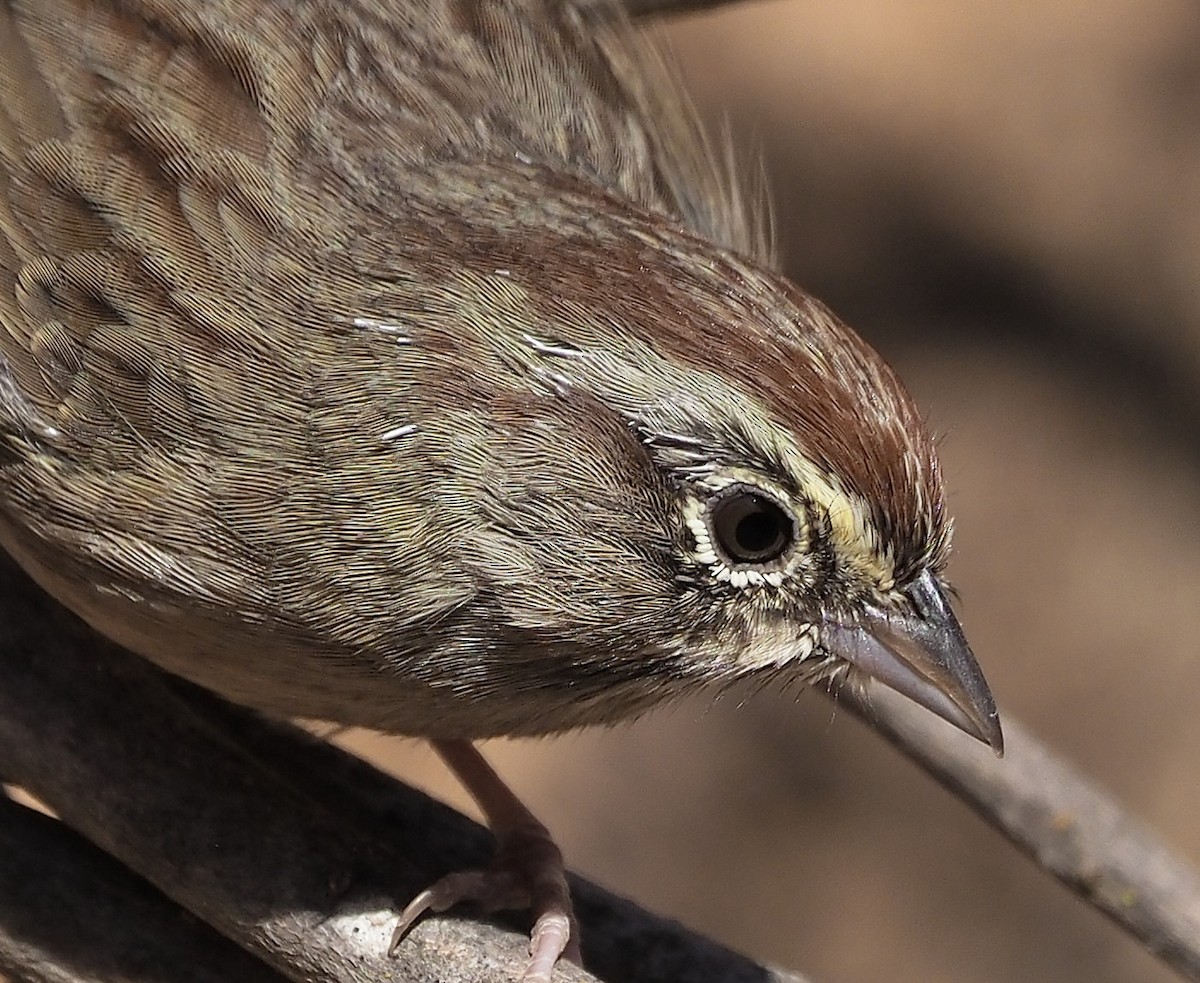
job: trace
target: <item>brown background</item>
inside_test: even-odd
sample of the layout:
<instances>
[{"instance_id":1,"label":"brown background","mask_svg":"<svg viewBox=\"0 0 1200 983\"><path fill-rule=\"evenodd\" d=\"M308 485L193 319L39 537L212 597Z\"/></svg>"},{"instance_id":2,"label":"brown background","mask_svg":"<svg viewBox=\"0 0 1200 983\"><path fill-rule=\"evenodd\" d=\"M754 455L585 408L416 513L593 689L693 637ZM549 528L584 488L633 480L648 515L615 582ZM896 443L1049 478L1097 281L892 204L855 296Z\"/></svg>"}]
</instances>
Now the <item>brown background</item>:
<instances>
[{"instance_id":1,"label":"brown background","mask_svg":"<svg viewBox=\"0 0 1200 983\"><path fill-rule=\"evenodd\" d=\"M894 360L940 430L958 528L953 573L971 639L1001 704L1115 793L1192 862L1200 861L1200 132L1200 7L1191 0L904 0L794 0L749 5L674 22L669 31L698 104L716 120L724 110L743 144L764 149L787 266L797 280L836 308ZM869 732L819 698L764 695L676 705L622 729L489 748L499 768L556 831L575 869L754 956L802 969L819 981L1166 981L1170 975L1056 885ZM428 751L413 743L354 735L403 775L464 803Z\"/></svg>"}]
</instances>

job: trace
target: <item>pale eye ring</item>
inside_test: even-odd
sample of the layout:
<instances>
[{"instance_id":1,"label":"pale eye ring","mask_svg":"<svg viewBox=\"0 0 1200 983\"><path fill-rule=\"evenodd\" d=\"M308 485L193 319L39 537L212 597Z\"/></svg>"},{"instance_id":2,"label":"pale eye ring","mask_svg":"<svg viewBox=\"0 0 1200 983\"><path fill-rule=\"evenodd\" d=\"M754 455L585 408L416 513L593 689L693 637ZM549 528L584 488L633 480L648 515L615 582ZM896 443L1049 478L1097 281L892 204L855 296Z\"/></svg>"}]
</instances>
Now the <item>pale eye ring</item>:
<instances>
[{"instance_id":1,"label":"pale eye ring","mask_svg":"<svg viewBox=\"0 0 1200 983\"><path fill-rule=\"evenodd\" d=\"M743 484L724 489L710 500L708 505L709 521L713 543L730 563L764 565L777 560L792 546L796 538L795 522L788 512L770 496Z\"/></svg>"}]
</instances>

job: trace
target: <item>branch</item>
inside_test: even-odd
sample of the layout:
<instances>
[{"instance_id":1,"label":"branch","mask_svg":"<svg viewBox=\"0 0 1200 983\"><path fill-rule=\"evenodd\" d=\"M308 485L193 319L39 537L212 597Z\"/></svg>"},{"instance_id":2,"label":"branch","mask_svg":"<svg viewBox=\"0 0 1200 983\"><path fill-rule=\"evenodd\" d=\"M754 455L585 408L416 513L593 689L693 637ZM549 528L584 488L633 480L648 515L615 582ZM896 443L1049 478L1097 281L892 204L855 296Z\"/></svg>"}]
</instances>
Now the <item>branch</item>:
<instances>
[{"instance_id":1,"label":"branch","mask_svg":"<svg viewBox=\"0 0 1200 983\"><path fill-rule=\"evenodd\" d=\"M113 980L144 983L282 983L284 979L173 904L139 878L55 820L0 796L0 975L40 983L108 983Z\"/></svg>"},{"instance_id":2,"label":"branch","mask_svg":"<svg viewBox=\"0 0 1200 983\"><path fill-rule=\"evenodd\" d=\"M273 724L170 677L99 639L39 591L8 560L1 560L0 583L8 610L27 613L0 623L0 770L50 803L71 826L233 941L295 980L468 979L498 973L523 959L524 936L478 920L428 919L391 961L383 957L396 905L444 872L485 861L491 841L479 826L343 752L287 725ZM1008 718L1008 757L1001 762L886 690L874 693L870 707L846 689L839 698L1058 877L1189 979L1200 979L1200 882L1116 804L1040 746ZM635 981L674 980L781 981L790 977L758 966L576 879L587 965L602 978ZM25 845L0 846L10 882L28 882L17 860L55 854L29 833ZM80 945L85 915L61 916L69 930L57 949L64 964L80 949L99 954L99 942ZM0 948L12 966L13 916L33 901L0 907ZM120 903L127 925L144 926L143 900ZM58 896L97 897L95 886L62 889ZM93 884L110 879L101 866L79 873ZM563 980L594 979L566 967ZM81 847L63 850L61 869ZM183 953L199 943L179 940ZM224 978L253 978L245 971Z\"/></svg>"},{"instance_id":3,"label":"branch","mask_svg":"<svg viewBox=\"0 0 1200 983\"><path fill-rule=\"evenodd\" d=\"M837 695L837 701L884 735L893 745L971 807L1037 863L1187 979L1200 981L1200 876L1102 790L1048 750L1010 716L1004 716L1006 755L1002 760L889 690L873 689L868 700L846 688Z\"/></svg>"},{"instance_id":4,"label":"branch","mask_svg":"<svg viewBox=\"0 0 1200 983\"><path fill-rule=\"evenodd\" d=\"M0 626L0 774L46 801L68 825L224 936L290 979L324 983L373 980L440 981L507 979L524 960L528 936L485 920L432 916L421 923L390 960L385 954L398 907L443 873L487 860L491 846L487 832L458 814L291 726L271 724L165 675L146 662L103 641L42 593L6 557L0 557L0 591L7 615ZM581 917L585 960L597 976L637 983L725 980L729 983L800 983L799 978L762 967L579 879L573 882ZM598 977L564 965L555 981L582 983ZM81 978L65 973L34 978L57 981ZM11 917L0 910L1 927L13 934ZM70 963L76 953L68 945L61 962ZM127 905L131 925L140 924Z\"/></svg>"}]
</instances>

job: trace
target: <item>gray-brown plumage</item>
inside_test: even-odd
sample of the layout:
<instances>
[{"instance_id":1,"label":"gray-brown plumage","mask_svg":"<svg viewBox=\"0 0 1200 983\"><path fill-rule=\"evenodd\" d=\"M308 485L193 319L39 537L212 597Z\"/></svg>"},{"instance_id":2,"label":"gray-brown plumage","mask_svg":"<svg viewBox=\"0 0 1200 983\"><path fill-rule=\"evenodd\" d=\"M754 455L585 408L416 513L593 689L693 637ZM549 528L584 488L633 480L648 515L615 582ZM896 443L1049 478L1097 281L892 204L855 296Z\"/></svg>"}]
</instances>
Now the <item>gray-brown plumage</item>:
<instances>
[{"instance_id":1,"label":"gray-brown plumage","mask_svg":"<svg viewBox=\"0 0 1200 983\"><path fill-rule=\"evenodd\" d=\"M762 220L694 126L668 75L611 9L537 0L3 0L0 24L0 539L43 585L102 631L165 667L257 708L454 741L500 734L531 734L620 719L685 690L753 675L832 679L853 671L877 676L998 747L995 708L938 586L950 534L934 449L912 401L880 358L827 311L774 272Z\"/></svg>"}]
</instances>

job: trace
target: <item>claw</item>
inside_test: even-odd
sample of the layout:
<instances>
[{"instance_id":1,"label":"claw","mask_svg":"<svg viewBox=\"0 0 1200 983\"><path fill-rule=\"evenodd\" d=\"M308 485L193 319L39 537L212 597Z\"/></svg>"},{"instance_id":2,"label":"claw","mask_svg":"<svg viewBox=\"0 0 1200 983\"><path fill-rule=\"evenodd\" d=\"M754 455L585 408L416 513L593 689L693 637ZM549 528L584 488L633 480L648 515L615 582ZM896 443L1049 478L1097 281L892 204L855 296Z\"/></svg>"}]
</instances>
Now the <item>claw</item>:
<instances>
[{"instance_id":1,"label":"claw","mask_svg":"<svg viewBox=\"0 0 1200 983\"><path fill-rule=\"evenodd\" d=\"M559 959L564 957L579 964L581 960L573 914L564 876L561 880L562 890L556 890L558 880L553 871L538 869L535 876L527 878L538 883L537 901L532 887L522 885L525 879L500 866L488 869L451 873L417 895L401 913L389 944L388 955L392 956L417 922L427 913L441 913L462 903L474 903L489 911L535 908L536 919L530 937L530 960L522 977L523 983L550 983L553 968Z\"/></svg>"},{"instance_id":2,"label":"claw","mask_svg":"<svg viewBox=\"0 0 1200 983\"><path fill-rule=\"evenodd\" d=\"M523 977L523 983L549 983L554 966L561 957L581 965L578 939L573 937L571 914L557 911L544 913L538 917L532 930L529 949L530 960Z\"/></svg>"},{"instance_id":3,"label":"claw","mask_svg":"<svg viewBox=\"0 0 1200 983\"><path fill-rule=\"evenodd\" d=\"M578 933L562 855L548 832L509 791L469 743L457 741L437 741L434 746L480 803L499 845L491 868L449 874L416 896L402 911L387 950L392 956L415 925L426 913L441 913L461 903L473 903L488 911L530 909L534 917L529 946L530 959L521 977L522 983L550 983L555 964L561 957L582 965Z\"/></svg>"}]
</instances>

